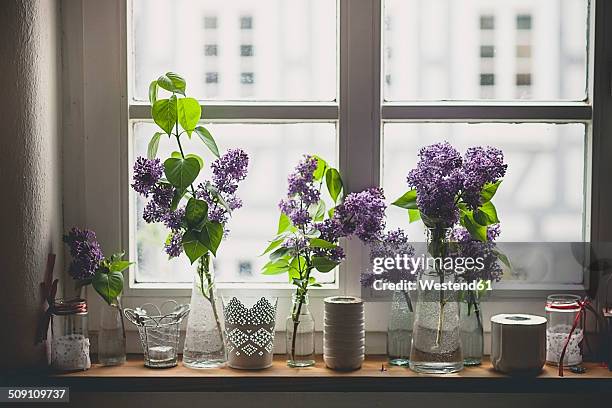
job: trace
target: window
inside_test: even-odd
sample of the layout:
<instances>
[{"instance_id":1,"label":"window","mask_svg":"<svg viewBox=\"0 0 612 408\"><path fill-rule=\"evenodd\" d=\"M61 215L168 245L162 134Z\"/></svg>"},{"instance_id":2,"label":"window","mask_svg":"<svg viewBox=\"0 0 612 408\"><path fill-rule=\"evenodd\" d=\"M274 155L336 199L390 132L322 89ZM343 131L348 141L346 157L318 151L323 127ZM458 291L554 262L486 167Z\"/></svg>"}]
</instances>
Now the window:
<instances>
[{"instance_id":1,"label":"window","mask_svg":"<svg viewBox=\"0 0 612 408\"><path fill-rule=\"evenodd\" d=\"M207 72L205 77L205 81L207 84L218 83L218 73L216 72Z\"/></svg>"},{"instance_id":2,"label":"window","mask_svg":"<svg viewBox=\"0 0 612 408\"><path fill-rule=\"evenodd\" d=\"M404 188L406 173L415 164L418 147L446 139L463 150L469 145L488 143L504 148L511 169L496 203L503 218L503 241L582 240L591 233L591 180L593 146L600 138L594 132L592 83L594 66L589 65L589 0L554 0L540 2L482 0L451 7L447 0L389 0L356 2L321 0L296 0L287 8L282 0L206 2L194 0L165 1L131 0L128 12L128 70L125 135L116 157L122 157L121 174L109 173L124 180L134 157L143 153L153 129L147 99L149 80L170 69L187 77L189 94L203 98L205 121L222 148L243 146L251 157L250 175L240 192L246 206L231 221L232 233L215 263L219 287L264 288L286 297L288 285L283 276L265 277L259 273L263 259L257 256L273 233L278 201L286 191L286 175L303 152L317 152L339 166L351 191L379 184L385 188L388 202ZM155 293L155 288L178 288L177 296L186 295L179 288L190 288L191 271L183 258L168 263L161 250L166 231L140 221L141 204L125 184L117 199L124 204L122 239L130 244L130 256L139 263L132 271L127 295ZM357 274L365 264L362 248L352 242L345 244L351 263L324 277L325 287L312 296L340 292L360 295ZM403 226L416 241L423 236L417 224L408 224L405 214L389 209L389 227ZM545 288L578 287L584 277L550 275ZM368 330L384 330L386 314L373 305L369 313L380 313L380 319L368 319ZM528 288L539 278L526 273L516 278ZM91 220L104 219L104 207ZM166 30L155 29L163 16ZM182 37L181 47L171 46ZM162 143L159 150L172 149Z\"/></svg>"},{"instance_id":3,"label":"window","mask_svg":"<svg viewBox=\"0 0 612 408\"><path fill-rule=\"evenodd\" d=\"M250 57L254 55L253 49L253 45L241 45L240 48L240 55L243 57Z\"/></svg>"},{"instance_id":4,"label":"window","mask_svg":"<svg viewBox=\"0 0 612 408\"><path fill-rule=\"evenodd\" d=\"M254 79L254 73L250 72L244 72L246 73L241 73L240 80L241 84L246 85L250 85L254 84L255 80Z\"/></svg>"},{"instance_id":5,"label":"window","mask_svg":"<svg viewBox=\"0 0 612 408\"><path fill-rule=\"evenodd\" d=\"M532 26L532 20L531 15L527 14L521 14L517 16L516 21L516 25L517 29L522 30L531 30Z\"/></svg>"},{"instance_id":6,"label":"window","mask_svg":"<svg viewBox=\"0 0 612 408\"><path fill-rule=\"evenodd\" d=\"M209 45L205 45L205 56L218 56L218 46L215 44L211 44Z\"/></svg>"},{"instance_id":7,"label":"window","mask_svg":"<svg viewBox=\"0 0 612 408\"><path fill-rule=\"evenodd\" d=\"M243 30L249 30L253 28L253 18L250 16L244 16L240 18L240 28Z\"/></svg>"},{"instance_id":8,"label":"window","mask_svg":"<svg viewBox=\"0 0 612 408\"><path fill-rule=\"evenodd\" d=\"M488 46L481 46L480 49L480 57L483 58L493 58L495 55L495 50L494 46L486 45Z\"/></svg>"},{"instance_id":9,"label":"window","mask_svg":"<svg viewBox=\"0 0 612 408\"><path fill-rule=\"evenodd\" d=\"M493 74L487 73L489 74L481 74L480 77L480 85L483 86L491 86L495 85L495 75Z\"/></svg>"},{"instance_id":10,"label":"window","mask_svg":"<svg viewBox=\"0 0 612 408\"><path fill-rule=\"evenodd\" d=\"M204 28L207 29L217 29L217 17L213 16L204 16L204 20L203 18L204 24Z\"/></svg>"}]
</instances>

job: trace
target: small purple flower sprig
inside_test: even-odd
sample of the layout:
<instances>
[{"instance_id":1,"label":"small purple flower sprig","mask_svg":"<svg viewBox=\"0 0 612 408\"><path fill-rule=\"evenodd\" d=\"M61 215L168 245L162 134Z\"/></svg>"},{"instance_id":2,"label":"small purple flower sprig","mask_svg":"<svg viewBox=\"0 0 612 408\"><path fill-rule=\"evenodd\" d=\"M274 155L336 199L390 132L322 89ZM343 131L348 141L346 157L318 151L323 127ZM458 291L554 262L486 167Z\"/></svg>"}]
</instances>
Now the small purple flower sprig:
<instances>
[{"instance_id":1,"label":"small purple flower sprig","mask_svg":"<svg viewBox=\"0 0 612 408\"><path fill-rule=\"evenodd\" d=\"M207 268L209 254L216 254L222 239L228 232L226 226L232 212L242 206L242 202L236 195L238 184L246 178L249 158L242 149L230 149L221 155L214 139L207 129L198 125L202 109L197 99L185 97L186 81L175 73L169 72L151 83L150 101L152 105L152 117L161 130L152 137L148 149L148 157L138 157L134 165L132 189L148 200L143 212L143 219L148 223L162 223L170 230L164 248L170 258L178 257L184 252L193 264L204 257ZM185 154L181 140L184 135L190 137L195 133L216 159L211 163L212 179L194 186L204 163L202 158L194 154ZM176 141L179 150L163 161L156 157L160 138L165 134ZM158 99L157 93L160 88L171 93L170 98Z\"/></svg>"},{"instance_id":2,"label":"small purple flower sprig","mask_svg":"<svg viewBox=\"0 0 612 408\"><path fill-rule=\"evenodd\" d=\"M97 239L95 232L87 229L82 230L74 227L62 238L69 248L72 259L69 268L69 273L76 282L78 287L85 286L91 284L98 294L110 305L118 304L118 299L122 292L124 283L122 272L129 267L132 263L123 259L124 253L118 253L114 254L109 258L105 258L100 245Z\"/></svg>"},{"instance_id":3,"label":"small purple flower sprig","mask_svg":"<svg viewBox=\"0 0 612 408\"><path fill-rule=\"evenodd\" d=\"M420 149L417 167L409 172L407 179L408 185L413 188L391 204L408 210L409 216L411 222L421 219L428 228L440 229L451 228L458 223L466 229L475 240L486 241L488 226L500 223L495 206L491 201L507 171L507 166L504 162L504 156L501 150L491 146L484 147L478 146L469 148L463 157L456 149L447 142L430 145Z\"/></svg>"},{"instance_id":4,"label":"small purple flower sprig","mask_svg":"<svg viewBox=\"0 0 612 408\"><path fill-rule=\"evenodd\" d=\"M320 285L312 274L315 270L322 273L328 273L338 266L346 257L339 243L340 239L355 236L367 244L373 241L383 232L385 225L384 213L386 209L383 191L379 188L371 188L344 196L344 185L339 172L320 157L306 154L288 177L288 189L286 198L282 199L278 205L281 211L276 235L262 254L269 254L270 261L263 267L262 273L266 275L287 274L290 282L296 287L295 300L291 314L294 326L292 346L288 351L291 360L294 360L296 334L298 333L299 317L309 289ZM333 204L328 210L321 196L324 183Z\"/></svg>"}]
</instances>

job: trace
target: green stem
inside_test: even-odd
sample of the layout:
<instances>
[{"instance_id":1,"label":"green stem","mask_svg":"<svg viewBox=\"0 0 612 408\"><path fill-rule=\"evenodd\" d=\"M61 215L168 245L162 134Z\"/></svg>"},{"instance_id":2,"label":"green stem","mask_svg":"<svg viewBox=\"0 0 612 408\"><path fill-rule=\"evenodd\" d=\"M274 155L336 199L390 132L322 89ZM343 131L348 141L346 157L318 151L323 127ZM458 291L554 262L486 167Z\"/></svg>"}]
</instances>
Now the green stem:
<instances>
[{"instance_id":1,"label":"green stem","mask_svg":"<svg viewBox=\"0 0 612 408\"><path fill-rule=\"evenodd\" d=\"M206 253L205 255L201 257L198 267L198 272L200 279L200 283L202 295L210 302L213 313L215 320L216 325L220 336L221 341L223 344L223 332L216 306L216 300L214 294L214 282L212 276L210 272L209 264L210 260L210 254ZM208 293L206 291L204 284L204 278L206 278L206 285Z\"/></svg>"}]
</instances>

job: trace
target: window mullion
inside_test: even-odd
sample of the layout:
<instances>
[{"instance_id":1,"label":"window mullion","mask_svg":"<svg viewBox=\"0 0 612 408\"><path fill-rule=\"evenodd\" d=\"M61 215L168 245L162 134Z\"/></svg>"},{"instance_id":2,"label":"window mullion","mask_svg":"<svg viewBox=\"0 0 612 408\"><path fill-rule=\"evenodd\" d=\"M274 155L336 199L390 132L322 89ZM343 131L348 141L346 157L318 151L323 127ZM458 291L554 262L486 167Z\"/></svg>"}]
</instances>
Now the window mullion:
<instances>
[{"instance_id":1,"label":"window mullion","mask_svg":"<svg viewBox=\"0 0 612 408\"><path fill-rule=\"evenodd\" d=\"M380 83L381 61L380 57L381 35L381 0L340 0L340 91L339 95L340 107L339 134L340 165L347 192L357 191L379 184L380 162ZM359 274L367 264L366 254L358 240L347 240L347 258L340 275L346 283L344 287L346 292L352 295L360 295Z\"/></svg>"}]
</instances>

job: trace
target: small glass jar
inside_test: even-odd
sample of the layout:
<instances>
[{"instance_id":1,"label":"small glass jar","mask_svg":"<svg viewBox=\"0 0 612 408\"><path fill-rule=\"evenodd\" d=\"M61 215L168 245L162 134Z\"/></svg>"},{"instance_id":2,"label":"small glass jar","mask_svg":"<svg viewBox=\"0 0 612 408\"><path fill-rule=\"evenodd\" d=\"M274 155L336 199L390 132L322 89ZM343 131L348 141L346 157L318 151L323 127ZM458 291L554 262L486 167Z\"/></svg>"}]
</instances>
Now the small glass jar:
<instances>
[{"instance_id":1,"label":"small glass jar","mask_svg":"<svg viewBox=\"0 0 612 408\"><path fill-rule=\"evenodd\" d=\"M287 363L289 367L308 367L315 365L315 323L308 307L308 296L307 294L300 298L293 294L291 312L286 321L286 337Z\"/></svg>"},{"instance_id":2,"label":"small glass jar","mask_svg":"<svg viewBox=\"0 0 612 408\"><path fill-rule=\"evenodd\" d=\"M412 339L414 319L414 313L409 293L406 291L394 291L393 294L388 322L387 339L387 353L389 364L397 366L408 366L410 354Z\"/></svg>"},{"instance_id":3,"label":"small glass jar","mask_svg":"<svg viewBox=\"0 0 612 408\"><path fill-rule=\"evenodd\" d=\"M547 363L554 365L558 365L560 360L562 351L567 341L578 314L581 313L580 296L567 294L555 294L548 296L545 309L547 320L547 348L546 357ZM570 338L565 354L563 362L563 366L573 366L582 363L582 356L580 347L583 337L583 331L578 320L578 323Z\"/></svg>"},{"instance_id":4,"label":"small glass jar","mask_svg":"<svg viewBox=\"0 0 612 408\"><path fill-rule=\"evenodd\" d=\"M53 310L52 336L49 348L50 356L50 364L53 369L65 371L80 370L85 370L89 369L91 365L89 353L90 343L88 336L87 320L88 316L86 300L78 298L69 300L59 299L55 300L52 308Z\"/></svg>"}]
</instances>

